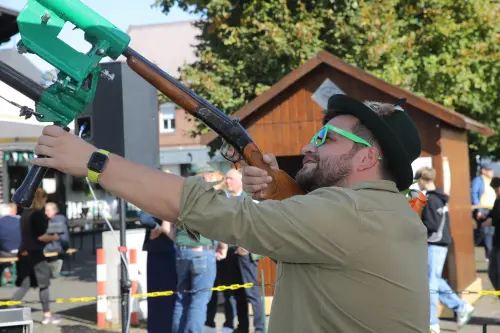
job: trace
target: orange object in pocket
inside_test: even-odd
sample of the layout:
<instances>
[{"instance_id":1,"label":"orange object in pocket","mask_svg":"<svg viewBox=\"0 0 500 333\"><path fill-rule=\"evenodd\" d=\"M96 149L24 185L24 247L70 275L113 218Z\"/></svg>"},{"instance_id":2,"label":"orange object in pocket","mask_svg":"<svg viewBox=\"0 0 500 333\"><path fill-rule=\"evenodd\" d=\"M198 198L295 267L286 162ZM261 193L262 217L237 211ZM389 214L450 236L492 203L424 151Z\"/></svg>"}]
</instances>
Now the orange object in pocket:
<instances>
[{"instance_id":1,"label":"orange object in pocket","mask_svg":"<svg viewBox=\"0 0 500 333\"><path fill-rule=\"evenodd\" d=\"M422 192L416 191L410 191L409 195L408 202L409 203L411 208L414 210L421 216L423 208L427 203L427 198Z\"/></svg>"}]
</instances>

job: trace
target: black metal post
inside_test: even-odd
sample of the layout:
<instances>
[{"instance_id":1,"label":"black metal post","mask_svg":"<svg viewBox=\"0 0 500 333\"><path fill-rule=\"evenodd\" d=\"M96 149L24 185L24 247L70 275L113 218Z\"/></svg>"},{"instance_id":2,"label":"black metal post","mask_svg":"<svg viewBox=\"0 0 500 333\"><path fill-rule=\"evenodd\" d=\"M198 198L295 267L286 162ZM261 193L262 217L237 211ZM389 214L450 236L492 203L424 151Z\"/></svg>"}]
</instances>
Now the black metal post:
<instances>
[{"instance_id":1,"label":"black metal post","mask_svg":"<svg viewBox=\"0 0 500 333\"><path fill-rule=\"evenodd\" d=\"M125 263L120 257L121 267L121 311L122 329L122 333L127 332L130 325L128 318L129 312L129 297L131 285L126 268ZM126 205L125 201L121 197L119 202L120 212L120 241L121 249L126 249ZM127 259L127 252L123 252L126 261Z\"/></svg>"},{"instance_id":2,"label":"black metal post","mask_svg":"<svg viewBox=\"0 0 500 333\"><path fill-rule=\"evenodd\" d=\"M0 61L0 81L2 81L34 101L35 103L39 101L44 92L44 88L42 86L23 74L19 72L2 61Z\"/></svg>"},{"instance_id":3,"label":"black metal post","mask_svg":"<svg viewBox=\"0 0 500 333\"><path fill-rule=\"evenodd\" d=\"M92 232L92 252L95 257L96 253L96 231L97 233L96 227L97 219L96 214L93 214Z\"/></svg>"}]
</instances>

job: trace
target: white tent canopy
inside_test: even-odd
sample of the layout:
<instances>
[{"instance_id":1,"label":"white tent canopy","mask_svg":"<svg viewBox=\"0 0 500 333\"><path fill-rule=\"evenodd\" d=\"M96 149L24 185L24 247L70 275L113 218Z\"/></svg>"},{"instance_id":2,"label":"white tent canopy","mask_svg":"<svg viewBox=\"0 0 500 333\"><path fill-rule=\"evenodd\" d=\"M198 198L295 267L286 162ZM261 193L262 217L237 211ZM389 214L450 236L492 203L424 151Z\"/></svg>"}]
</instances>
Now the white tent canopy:
<instances>
[{"instance_id":1,"label":"white tent canopy","mask_svg":"<svg viewBox=\"0 0 500 333\"><path fill-rule=\"evenodd\" d=\"M14 141L25 141L28 139L38 138L42 133L42 131L45 125L40 123L40 124L23 123L19 122L4 121L0 121L0 142L4 142L8 139L12 139Z\"/></svg>"}]
</instances>

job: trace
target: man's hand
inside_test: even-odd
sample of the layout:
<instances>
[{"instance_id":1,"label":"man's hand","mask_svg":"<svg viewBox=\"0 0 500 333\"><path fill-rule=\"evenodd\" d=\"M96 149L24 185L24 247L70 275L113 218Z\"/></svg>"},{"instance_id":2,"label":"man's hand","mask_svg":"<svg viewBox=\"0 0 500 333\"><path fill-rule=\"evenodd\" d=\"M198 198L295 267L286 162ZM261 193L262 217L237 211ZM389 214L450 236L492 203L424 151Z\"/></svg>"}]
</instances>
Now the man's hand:
<instances>
[{"instance_id":1,"label":"man's hand","mask_svg":"<svg viewBox=\"0 0 500 333\"><path fill-rule=\"evenodd\" d=\"M268 184L272 183L272 179L265 170L253 166L249 166L244 163L241 163L246 166L244 166L242 170L242 176L243 190L249 194L255 199L263 198L261 191L267 188ZM274 155L267 154L262 156L264 161L268 165L273 169L279 170L277 161Z\"/></svg>"},{"instance_id":2,"label":"man's hand","mask_svg":"<svg viewBox=\"0 0 500 333\"><path fill-rule=\"evenodd\" d=\"M47 243L55 241L59 241L60 240L60 236L56 234L45 234L38 237L38 240L42 242Z\"/></svg>"},{"instance_id":3,"label":"man's hand","mask_svg":"<svg viewBox=\"0 0 500 333\"><path fill-rule=\"evenodd\" d=\"M157 238L161 235L163 231L161 227L159 226L152 230L151 229L150 236L150 240L153 240Z\"/></svg>"},{"instance_id":4,"label":"man's hand","mask_svg":"<svg viewBox=\"0 0 500 333\"><path fill-rule=\"evenodd\" d=\"M227 251L225 252L218 252L220 251L216 252L216 260L219 261L225 259L227 256Z\"/></svg>"},{"instance_id":5,"label":"man's hand","mask_svg":"<svg viewBox=\"0 0 500 333\"><path fill-rule=\"evenodd\" d=\"M228 246L227 244L222 242L218 242L216 254L216 260L219 261L226 258L227 256Z\"/></svg>"},{"instance_id":6,"label":"man's hand","mask_svg":"<svg viewBox=\"0 0 500 333\"><path fill-rule=\"evenodd\" d=\"M486 218L488 219L484 220L485 221L481 223L481 226L492 226L492 218Z\"/></svg>"},{"instance_id":7,"label":"man's hand","mask_svg":"<svg viewBox=\"0 0 500 333\"><path fill-rule=\"evenodd\" d=\"M236 251L237 254L242 256L250 254L249 253L249 252L243 248L239 247L238 248Z\"/></svg>"},{"instance_id":8,"label":"man's hand","mask_svg":"<svg viewBox=\"0 0 500 333\"><path fill-rule=\"evenodd\" d=\"M37 155L44 155L48 158L34 158L31 163L34 165L56 169L66 174L74 176L87 176L87 165L92 153L98 149L77 136L67 132L63 129L54 125L49 125L44 128L35 148L33 152Z\"/></svg>"}]
</instances>

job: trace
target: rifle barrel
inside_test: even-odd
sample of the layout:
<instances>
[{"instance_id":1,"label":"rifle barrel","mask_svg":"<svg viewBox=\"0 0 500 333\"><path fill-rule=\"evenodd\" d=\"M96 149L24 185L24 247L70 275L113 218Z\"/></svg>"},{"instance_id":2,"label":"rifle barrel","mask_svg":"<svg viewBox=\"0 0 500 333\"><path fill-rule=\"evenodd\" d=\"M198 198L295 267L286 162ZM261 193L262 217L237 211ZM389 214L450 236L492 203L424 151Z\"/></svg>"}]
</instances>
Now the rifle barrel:
<instances>
[{"instance_id":1,"label":"rifle barrel","mask_svg":"<svg viewBox=\"0 0 500 333\"><path fill-rule=\"evenodd\" d=\"M237 151L242 155L249 165L258 167L267 171L273 180L263 192L264 198L282 200L294 195L305 194L302 190L288 174L282 170L274 170L269 165L264 162L262 153L258 147L241 125L237 119L232 119L227 115L186 87L152 63L130 48L128 48L123 54L127 59L128 66L152 85L171 99L176 104L181 107L196 118L202 121L213 130Z\"/></svg>"},{"instance_id":2,"label":"rifle barrel","mask_svg":"<svg viewBox=\"0 0 500 333\"><path fill-rule=\"evenodd\" d=\"M166 80L177 89L178 95L167 96L173 100L177 98L180 106L190 113L194 113L197 108L201 105L210 108L212 112L216 113L230 120L229 116L228 116L217 108L174 78L134 50L129 47L122 54L129 59L132 57L135 58ZM190 98L186 98L187 95Z\"/></svg>"},{"instance_id":3,"label":"rifle barrel","mask_svg":"<svg viewBox=\"0 0 500 333\"><path fill-rule=\"evenodd\" d=\"M39 101L41 97L44 92L44 88L42 86L23 74L8 65L2 61L0 61L0 81L2 81L34 101L35 103Z\"/></svg>"},{"instance_id":4,"label":"rifle barrel","mask_svg":"<svg viewBox=\"0 0 500 333\"><path fill-rule=\"evenodd\" d=\"M241 125L237 119L232 119L226 114L201 97L135 51L128 47L123 53L127 60L128 66L152 85L171 99L176 104L195 117L203 122L237 150L241 155L247 145L254 142Z\"/></svg>"}]
</instances>

